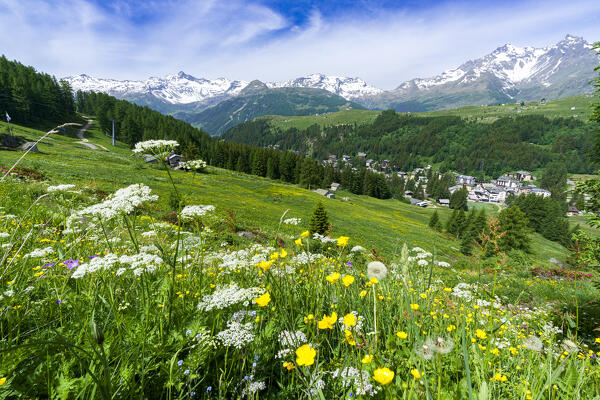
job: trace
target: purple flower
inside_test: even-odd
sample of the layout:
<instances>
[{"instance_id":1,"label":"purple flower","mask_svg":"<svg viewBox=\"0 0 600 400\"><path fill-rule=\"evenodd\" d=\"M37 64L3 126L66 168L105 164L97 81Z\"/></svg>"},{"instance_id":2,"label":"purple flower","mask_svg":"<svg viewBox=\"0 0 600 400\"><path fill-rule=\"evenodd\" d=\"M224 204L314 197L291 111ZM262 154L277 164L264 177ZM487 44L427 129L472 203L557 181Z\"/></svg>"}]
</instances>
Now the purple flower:
<instances>
[{"instance_id":1,"label":"purple flower","mask_svg":"<svg viewBox=\"0 0 600 400\"><path fill-rule=\"evenodd\" d=\"M346 265L347 266L351 268L353 267L352 263L351 262L347 262Z\"/></svg>"},{"instance_id":2,"label":"purple flower","mask_svg":"<svg viewBox=\"0 0 600 400\"><path fill-rule=\"evenodd\" d=\"M69 259L62 262L70 270L78 266L80 261L77 259Z\"/></svg>"},{"instance_id":3,"label":"purple flower","mask_svg":"<svg viewBox=\"0 0 600 400\"><path fill-rule=\"evenodd\" d=\"M55 302L58 304L60 304L64 301L60 299Z\"/></svg>"},{"instance_id":4,"label":"purple flower","mask_svg":"<svg viewBox=\"0 0 600 400\"><path fill-rule=\"evenodd\" d=\"M100 256L96 254L96 255L89 256L89 257L87 258L92 259Z\"/></svg>"},{"instance_id":5,"label":"purple flower","mask_svg":"<svg viewBox=\"0 0 600 400\"><path fill-rule=\"evenodd\" d=\"M50 263L43 265L42 268L51 267L55 265L55 263Z\"/></svg>"}]
</instances>

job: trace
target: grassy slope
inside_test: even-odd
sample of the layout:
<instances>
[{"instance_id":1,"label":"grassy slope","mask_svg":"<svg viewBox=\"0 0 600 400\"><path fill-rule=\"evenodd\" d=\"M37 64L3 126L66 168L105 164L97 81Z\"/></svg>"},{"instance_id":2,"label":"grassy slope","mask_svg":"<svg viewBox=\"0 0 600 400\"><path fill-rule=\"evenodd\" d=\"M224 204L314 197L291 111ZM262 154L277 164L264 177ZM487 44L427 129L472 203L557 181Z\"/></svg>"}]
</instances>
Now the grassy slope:
<instances>
[{"instance_id":1,"label":"grassy slope","mask_svg":"<svg viewBox=\"0 0 600 400\"><path fill-rule=\"evenodd\" d=\"M317 201L323 201L334 228L333 235L347 235L352 237L351 245L360 244L367 248L374 248L383 255L390 256L398 251L404 242L430 250L435 246L442 258L454 260L465 258L458 251L460 242L426 227L433 210L415 207L393 200L380 200L344 192L338 194L338 199L328 199L296 186L221 169L209 168L208 173L199 175L173 170L173 176L178 186L186 196L189 204L214 204L220 211L233 210L241 228L260 228L273 232L277 231L281 215L289 209L287 217L301 217L304 223L299 227L282 225L280 232L289 239L305 229ZM74 138L57 135L52 136L39 145L40 154L28 154L20 166L33 168L45 174L54 183L75 183L95 187L108 192L135 183L145 183L162 196L160 201L166 205L171 188L165 171L132 156L126 145L119 143L115 149L110 146L110 139L104 135L93 125L86 135L90 142L110 148L111 152L97 151L84 148ZM533 246L536 265L542 265L550 257L564 259L563 247L535 235ZM9 167L21 156L22 152L0 151L0 166ZM14 126L14 133L32 140L39 138L42 132ZM445 221L449 215L449 210L440 207L441 220ZM343 202L341 197L349 197L351 201Z\"/></svg>"},{"instance_id":2,"label":"grassy slope","mask_svg":"<svg viewBox=\"0 0 600 400\"><path fill-rule=\"evenodd\" d=\"M411 114L417 116L443 116L447 115L458 116L465 118L481 118L481 122L492 122L497 119L504 116L539 115L544 115L550 118L561 117L571 117L575 115L582 119L587 121L591 113L590 107L596 99L585 95L581 95L553 100L542 106L535 102L525 104L526 110L513 103L499 106L468 106L455 109ZM371 123L381 111L350 110L317 115L291 117L277 116L268 116L260 118L267 118L272 121L273 125L282 129L287 129L293 127L300 129L304 129L311 125L329 126L343 124L358 124ZM570 109L575 106L575 110Z\"/></svg>"}]
</instances>

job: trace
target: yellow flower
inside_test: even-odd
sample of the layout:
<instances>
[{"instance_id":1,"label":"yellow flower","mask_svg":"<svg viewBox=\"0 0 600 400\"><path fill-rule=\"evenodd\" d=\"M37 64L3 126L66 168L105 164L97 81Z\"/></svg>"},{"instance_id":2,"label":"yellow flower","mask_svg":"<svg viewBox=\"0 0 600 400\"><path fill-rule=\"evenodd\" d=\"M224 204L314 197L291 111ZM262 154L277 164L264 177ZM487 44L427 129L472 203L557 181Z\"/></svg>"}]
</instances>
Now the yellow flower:
<instances>
[{"instance_id":1,"label":"yellow flower","mask_svg":"<svg viewBox=\"0 0 600 400\"><path fill-rule=\"evenodd\" d=\"M283 367L285 368L289 371L293 370L295 367L295 365L291 362L283 362Z\"/></svg>"},{"instance_id":2,"label":"yellow flower","mask_svg":"<svg viewBox=\"0 0 600 400\"><path fill-rule=\"evenodd\" d=\"M36 277L38 277L42 275L43 273L43 271L39 271L41 272L37 272L37 273L33 275Z\"/></svg>"},{"instance_id":3,"label":"yellow flower","mask_svg":"<svg viewBox=\"0 0 600 400\"><path fill-rule=\"evenodd\" d=\"M417 304L410 304L410 308L414 311L415 311L419 309L419 305Z\"/></svg>"},{"instance_id":4,"label":"yellow flower","mask_svg":"<svg viewBox=\"0 0 600 400\"><path fill-rule=\"evenodd\" d=\"M2 377L4 378L0 378L0 386L4 385L5 381L6 383L7 377Z\"/></svg>"},{"instance_id":5,"label":"yellow flower","mask_svg":"<svg viewBox=\"0 0 600 400\"><path fill-rule=\"evenodd\" d=\"M295 244L298 246L302 246L302 242L301 238L299 238L295 240Z\"/></svg>"},{"instance_id":6,"label":"yellow flower","mask_svg":"<svg viewBox=\"0 0 600 400\"><path fill-rule=\"evenodd\" d=\"M257 266L265 271L271 268L273 261L268 261L262 260Z\"/></svg>"},{"instance_id":7,"label":"yellow flower","mask_svg":"<svg viewBox=\"0 0 600 400\"><path fill-rule=\"evenodd\" d=\"M518 354L518 350L514 347L510 346L512 347L509 347L509 351L510 351L512 355L516 355Z\"/></svg>"},{"instance_id":8,"label":"yellow flower","mask_svg":"<svg viewBox=\"0 0 600 400\"><path fill-rule=\"evenodd\" d=\"M11 285L16 281L12 280L7 282L8 285Z\"/></svg>"},{"instance_id":9,"label":"yellow flower","mask_svg":"<svg viewBox=\"0 0 600 400\"><path fill-rule=\"evenodd\" d=\"M313 321L314 319L314 315L312 314L307 315L309 316L304 317L304 323L307 324Z\"/></svg>"},{"instance_id":10,"label":"yellow flower","mask_svg":"<svg viewBox=\"0 0 600 400\"><path fill-rule=\"evenodd\" d=\"M407 337L407 333L403 331L399 331L395 334L401 339L406 339Z\"/></svg>"},{"instance_id":11,"label":"yellow flower","mask_svg":"<svg viewBox=\"0 0 600 400\"><path fill-rule=\"evenodd\" d=\"M316 350L312 348L309 344L305 344L300 347L296 350L296 363L300 366L308 366L313 365L316 354Z\"/></svg>"},{"instance_id":12,"label":"yellow flower","mask_svg":"<svg viewBox=\"0 0 600 400\"><path fill-rule=\"evenodd\" d=\"M478 329L477 328L476 333L477 338L482 339L486 339L487 337L487 336L486 332L480 329Z\"/></svg>"},{"instance_id":13,"label":"yellow flower","mask_svg":"<svg viewBox=\"0 0 600 400\"><path fill-rule=\"evenodd\" d=\"M456 330L456 326L452 324L450 325L446 328L448 332L453 332L451 331Z\"/></svg>"},{"instance_id":14,"label":"yellow flower","mask_svg":"<svg viewBox=\"0 0 600 400\"><path fill-rule=\"evenodd\" d=\"M452 289L450 288L444 288L444 291L448 292L452 292Z\"/></svg>"},{"instance_id":15,"label":"yellow flower","mask_svg":"<svg viewBox=\"0 0 600 400\"><path fill-rule=\"evenodd\" d=\"M422 299L426 299L427 298L427 294L423 293L421 293L420 296Z\"/></svg>"},{"instance_id":16,"label":"yellow flower","mask_svg":"<svg viewBox=\"0 0 600 400\"><path fill-rule=\"evenodd\" d=\"M355 346L356 344L352 332L349 330L345 329L344 334L345 332L345 341L347 341L350 345Z\"/></svg>"},{"instance_id":17,"label":"yellow flower","mask_svg":"<svg viewBox=\"0 0 600 400\"><path fill-rule=\"evenodd\" d=\"M379 280L377 278L373 277L372 277L369 282L372 284L378 284L379 282Z\"/></svg>"},{"instance_id":18,"label":"yellow flower","mask_svg":"<svg viewBox=\"0 0 600 400\"><path fill-rule=\"evenodd\" d=\"M271 254L270 258L273 260L275 260L279 258L279 254L280 253L276 252L272 254Z\"/></svg>"},{"instance_id":19,"label":"yellow flower","mask_svg":"<svg viewBox=\"0 0 600 400\"><path fill-rule=\"evenodd\" d=\"M367 291L366 290L362 290L359 294L359 295L361 298L366 296L367 295Z\"/></svg>"},{"instance_id":20,"label":"yellow flower","mask_svg":"<svg viewBox=\"0 0 600 400\"><path fill-rule=\"evenodd\" d=\"M301 233L301 237L304 238L308 237L310 233L308 232L310 231L305 231Z\"/></svg>"},{"instance_id":21,"label":"yellow flower","mask_svg":"<svg viewBox=\"0 0 600 400\"><path fill-rule=\"evenodd\" d=\"M386 385L392 382L392 381L394 377L394 371L391 370L386 367L382 368L379 368L374 371L374 375L373 377L375 381L382 385Z\"/></svg>"},{"instance_id":22,"label":"yellow flower","mask_svg":"<svg viewBox=\"0 0 600 400\"><path fill-rule=\"evenodd\" d=\"M326 277L326 280L332 284L336 283L340 278L340 273L336 272L334 272Z\"/></svg>"},{"instance_id":23,"label":"yellow flower","mask_svg":"<svg viewBox=\"0 0 600 400\"><path fill-rule=\"evenodd\" d=\"M412 376L416 379L420 379L421 377L421 375L418 369L412 369L410 372Z\"/></svg>"},{"instance_id":24,"label":"yellow flower","mask_svg":"<svg viewBox=\"0 0 600 400\"><path fill-rule=\"evenodd\" d=\"M495 349L490 350L490 353L494 354L495 356L499 356L499 349L495 348Z\"/></svg>"},{"instance_id":25,"label":"yellow flower","mask_svg":"<svg viewBox=\"0 0 600 400\"><path fill-rule=\"evenodd\" d=\"M373 356L368 354L364 356L361 361L363 365L364 364L370 364L372 362L373 358Z\"/></svg>"},{"instance_id":26,"label":"yellow flower","mask_svg":"<svg viewBox=\"0 0 600 400\"><path fill-rule=\"evenodd\" d=\"M596 338L595 341L595 343L600 343L600 338Z\"/></svg>"},{"instance_id":27,"label":"yellow flower","mask_svg":"<svg viewBox=\"0 0 600 400\"><path fill-rule=\"evenodd\" d=\"M271 297L269 293L265 293L259 297L254 299L254 300L260 307L264 307L268 305L270 303L271 299Z\"/></svg>"},{"instance_id":28,"label":"yellow flower","mask_svg":"<svg viewBox=\"0 0 600 400\"><path fill-rule=\"evenodd\" d=\"M352 284L355 280L355 278L351 275L345 275L342 279L342 281L343 285L347 287Z\"/></svg>"},{"instance_id":29,"label":"yellow flower","mask_svg":"<svg viewBox=\"0 0 600 400\"><path fill-rule=\"evenodd\" d=\"M282 249L279 255L281 258L285 258L288 254L285 249Z\"/></svg>"},{"instance_id":30,"label":"yellow flower","mask_svg":"<svg viewBox=\"0 0 600 400\"><path fill-rule=\"evenodd\" d=\"M333 329L333 325L337 320L337 313L333 312L330 316L324 315L322 320L318 321L318 328L321 329Z\"/></svg>"},{"instance_id":31,"label":"yellow flower","mask_svg":"<svg viewBox=\"0 0 600 400\"><path fill-rule=\"evenodd\" d=\"M505 382L507 381L507 377L504 375L499 374L501 373L496 373L493 379L500 382Z\"/></svg>"},{"instance_id":32,"label":"yellow flower","mask_svg":"<svg viewBox=\"0 0 600 400\"><path fill-rule=\"evenodd\" d=\"M341 247L342 247L346 246L349 240L349 237L344 236L340 236L337 240L337 245Z\"/></svg>"},{"instance_id":33,"label":"yellow flower","mask_svg":"<svg viewBox=\"0 0 600 400\"><path fill-rule=\"evenodd\" d=\"M345 315L343 319L343 323L348 327L351 327L356 325L356 316L352 313L348 313L350 314Z\"/></svg>"}]
</instances>

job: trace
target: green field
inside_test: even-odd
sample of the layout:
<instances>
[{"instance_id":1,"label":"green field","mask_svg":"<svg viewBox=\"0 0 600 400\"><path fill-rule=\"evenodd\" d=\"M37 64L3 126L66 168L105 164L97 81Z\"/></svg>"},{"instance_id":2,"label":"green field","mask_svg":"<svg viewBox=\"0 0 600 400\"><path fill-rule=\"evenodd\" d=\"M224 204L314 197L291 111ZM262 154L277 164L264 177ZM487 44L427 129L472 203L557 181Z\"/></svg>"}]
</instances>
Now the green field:
<instances>
[{"instance_id":1,"label":"green field","mask_svg":"<svg viewBox=\"0 0 600 400\"><path fill-rule=\"evenodd\" d=\"M290 237L308 226L308 221L317 202L323 201L333 227L332 235L348 235L351 231L354 242L388 257L395 255L404 243L433 251L434 245L441 258L454 261L467 259L458 250L461 242L444 233L438 233L427 227L433 209L416 207L394 200L381 200L365 196L359 196L343 191L336 194L337 199L328 199L308 190L292 185L227 170L209 167L208 172L203 174L195 174L178 171L171 172L175 181L189 204L213 204L224 216L229 210L234 212L239 229L259 229L275 232L279 229L284 236ZM19 166L32 168L44 174L53 184L70 183L97 188L105 192L111 192L119 188L136 183L145 183L159 194L162 206L167 207L171 189L167 174L161 169L134 156L125 144L118 143L116 148L111 147L110 138L102 134L94 124L85 134L92 144L99 144L111 150L107 152L88 149L81 145L76 138L52 134L39 145L40 154L29 153ZM565 249L559 245L534 235L532 265L545 265L549 257L565 260ZM0 166L9 167L21 156L22 152L0 151ZM37 141L42 132L13 125L13 133ZM280 225L280 218L287 211L286 218L295 217L302 218L302 227ZM445 208L438 208L443 223L449 217L450 211ZM350 201L342 201L345 196Z\"/></svg>"},{"instance_id":2,"label":"green field","mask_svg":"<svg viewBox=\"0 0 600 400\"><path fill-rule=\"evenodd\" d=\"M544 106L537 102L526 102L524 108L515 103L495 106L470 106L454 109L429 112L411 113L416 116L458 116L469 119L477 119L481 122L492 122L501 117L510 116L535 115L543 115L549 118L562 117L568 118L577 115L577 118L587 121L592 113L591 106L597 100L589 95L580 95L548 101ZM301 130L315 124L323 127L346 124L366 124L372 122L381 111L361 110L349 110L324 114L305 116L271 116L259 117L270 120L273 126L285 130L293 127ZM570 109L575 106L575 110Z\"/></svg>"}]
</instances>

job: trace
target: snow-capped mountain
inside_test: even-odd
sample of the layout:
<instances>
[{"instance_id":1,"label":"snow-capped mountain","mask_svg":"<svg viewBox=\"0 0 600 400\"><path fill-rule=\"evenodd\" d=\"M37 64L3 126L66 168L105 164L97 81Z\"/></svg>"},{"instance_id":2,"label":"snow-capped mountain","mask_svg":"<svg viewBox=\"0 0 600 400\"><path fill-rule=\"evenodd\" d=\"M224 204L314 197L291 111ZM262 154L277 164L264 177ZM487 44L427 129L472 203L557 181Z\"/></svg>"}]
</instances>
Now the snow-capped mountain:
<instances>
[{"instance_id":1,"label":"snow-capped mountain","mask_svg":"<svg viewBox=\"0 0 600 400\"><path fill-rule=\"evenodd\" d=\"M280 82L276 82L266 83L269 88L288 87L297 87L322 89L336 94L348 100L351 100L367 96L380 94L384 91L369 85L363 80L357 77L353 78L334 76L329 76L317 73L314 73L309 75L291 80Z\"/></svg>"},{"instance_id":2,"label":"snow-capped mountain","mask_svg":"<svg viewBox=\"0 0 600 400\"><path fill-rule=\"evenodd\" d=\"M403 83L395 89L379 95L364 98L358 102L371 107L385 108L391 107L401 111L419 111L440 108L450 108L465 105L498 103L516 99L523 100L538 100L543 97L552 98L589 92L593 90L589 82L594 76L594 69L600 60L590 44L580 37L567 35L563 40L554 45L542 48L526 47L519 47L509 44L500 47L484 57L464 63L457 68L446 71L439 75L429 78L418 78Z\"/></svg>"},{"instance_id":3,"label":"snow-capped mountain","mask_svg":"<svg viewBox=\"0 0 600 400\"><path fill-rule=\"evenodd\" d=\"M396 89L384 91L369 85L361 79L326 75L316 73L286 81L265 83L267 88L304 88L325 90L368 107L380 109L391 108L401 111L423 111L473 105L502 103L517 100L534 100L542 98L554 98L590 92L594 89L589 83L595 76L594 70L600 59L590 44L580 37L567 35L563 40L554 45L541 48L519 47L509 44L500 47L484 57L466 62L458 67L429 78L417 78L400 84ZM194 77L183 72L161 78L150 78L144 81L123 81L93 78L85 74L66 78L75 90L102 92L165 112L177 115L199 112L227 100L245 94L243 90L250 82L223 78L212 80Z\"/></svg>"},{"instance_id":4,"label":"snow-capped mountain","mask_svg":"<svg viewBox=\"0 0 600 400\"><path fill-rule=\"evenodd\" d=\"M70 83L74 90L93 91L103 92L121 98L149 94L167 103L174 104L186 104L203 101L213 97L222 96L236 96L249 83L244 81L233 81L223 78L212 80L194 77L183 72L173 75L169 75L163 78L152 77L144 81L120 81L112 79L102 79L94 78L84 74L76 76L65 78Z\"/></svg>"}]
</instances>

